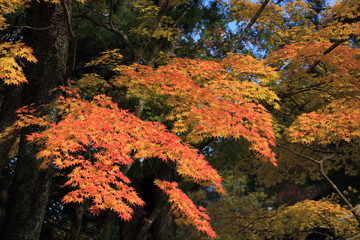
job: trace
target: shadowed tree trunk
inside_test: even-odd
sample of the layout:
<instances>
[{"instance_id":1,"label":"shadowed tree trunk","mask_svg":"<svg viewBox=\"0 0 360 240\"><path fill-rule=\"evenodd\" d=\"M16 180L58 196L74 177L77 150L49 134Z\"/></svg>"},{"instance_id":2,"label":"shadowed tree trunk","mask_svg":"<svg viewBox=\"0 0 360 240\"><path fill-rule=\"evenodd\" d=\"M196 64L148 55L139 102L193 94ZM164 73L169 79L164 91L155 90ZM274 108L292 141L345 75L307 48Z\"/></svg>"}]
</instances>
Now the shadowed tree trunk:
<instances>
[{"instance_id":1,"label":"shadowed tree trunk","mask_svg":"<svg viewBox=\"0 0 360 240\"><path fill-rule=\"evenodd\" d=\"M8 200L9 193L8 192L9 188L12 184L13 178L9 164L11 155L15 154L17 146L18 140L19 131L14 131L5 139L0 142L0 226L2 226L5 218L6 207ZM5 89L5 94L3 103L1 107L0 116L0 132L4 132L5 129L13 124L17 119L15 111L22 106L22 92L23 86L6 86ZM12 152L14 154L8 154Z\"/></svg>"},{"instance_id":2,"label":"shadowed tree trunk","mask_svg":"<svg viewBox=\"0 0 360 240\"><path fill-rule=\"evenodd\" d=\"M158 189L156 189L153 196L155 203L162 203L161 210L158 216L155 220L150 230L153 239L160 240L175 240L175 226L174 217L171 213L170 209L170 205L167 200L167 196L163 192ZM174 167L169 163L162 163L160 170L157 174L158 178L170 181L174 181L175 176Z\"/></svg>"},{"instance_id":3,"label":"shadowed tree trunk","mask_svg":"<svg viewBox=\"0 0 360 240\"><path fill-rule=\"evenodd\" d=\"M83 221L83 216L86 210L87 206L87 204L75 204L74 207L72 215L72 218L70 230L66 235L64 239L65 240L75 240L79 234L81 229L82 219Z\"/></svg>"},{"instance_id":4,"label":"shadowed tree trunk","mask_svg":"<svg viewBox=\"0 0 360 240\"><path fill-rule=\"evenodd\" d=\"M26 11L26 24L37 29L27 29L24 32L24 40L26 44L33 48L35 56L38 60L38 64L28 64L25 68L25 73L29 83L24 86L22 94L24 100L22 105L27 105L34 102L36 106L51 103L57 97L58 93L51 90L60 85L64 80L66 69L68 54L69 42L68 31L66 27L65 14L61 5L46 3L42 1L31 1L29 8ZM22 130L19 147L19 151L16 163L16 172L15 179L10 194L10 200L7 207L4 232L1 237L7 240L37 240L39 237L46 209L52 177L52 167L40 169L41 161L34 159L37 152L37 146L26 143L26 135L42 129L35 127L30 127ZM54 122L56 113L50 106L42 107L42 112L51 115Z\"/></svg>"},{"instance_id":5,"label":"shadowed tree trunk","mask_svg":"<svg viewBox=\"0 0 360 240\"><path fill-rule=\"evenodd\" d=\"M120 221L120 240L171 240L175 239L175 227L174 218L170 211L170 207L166 195L157 188L153 183L155 176L149 176L140 180L132 180L132 184L142 198L147 204L143 207L138 206L134 208L134 214L132 219L128 222ZM156 177L162 180L173 181L174 179L174 170L170 163L161 163L161 165L156 171Z\"/></svg>"}]
</instances>

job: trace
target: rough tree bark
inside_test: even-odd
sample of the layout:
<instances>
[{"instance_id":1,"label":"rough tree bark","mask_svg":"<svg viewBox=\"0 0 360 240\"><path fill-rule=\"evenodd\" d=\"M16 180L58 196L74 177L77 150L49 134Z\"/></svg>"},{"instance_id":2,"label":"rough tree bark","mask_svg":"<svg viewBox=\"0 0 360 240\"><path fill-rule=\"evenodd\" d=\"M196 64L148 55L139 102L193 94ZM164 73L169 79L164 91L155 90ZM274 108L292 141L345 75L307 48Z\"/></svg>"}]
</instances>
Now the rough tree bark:
<instances>
[{"instance_id":1,"label":"rough tree bark","mask_svg":"<svg viewBox=\"0 0 360 240\"><path fill-rule=\"evenodd\" d=\"M12 150L17 151L13 148L16 148L19 132L20 131L15 131L5 139L0 142L0 226L3 226L4 222L9 193L8 192L13 180L12 171L10 168L10 158L9 154ZM1 107L0 114L0 132L2 132L8 127L12 125L17 119L15 111L22 106L22 92L23 86L9 86L5 88L5 94L3 103Z\"/></svg>"},{"instance_id":2,"label":"rough tree bark","mask_svg":"<svg viewBox=\"0 0 360 240\"><path fill-rule=\"evenodd\" d=\"M24 86L22 94L24 100L22 105L27 105L34 102L36 106L50 103L55 99L58 93L51 90L63 83L66 72L66 68L68 56L69 38L64 11L62 7L58 4L45 3L44 1L31 1L29 8L26 9L26 25L36 28L47 28L44 30L26 29L24 32L24 40L26 44L33 48L35 56L38 60L38 64L28 64L25 69L25 73L29 83ZM10 200L7 208L5 224L5 229L1 237L7 240L35 240L39 239L48 199L52 176L52 168L39 169L41 162L35 159L35 155L37 151L37 147L26 142L26 135L32 132L42 130L36 127L33 127L22 130L19 147L19 151L16 163L15 179L10 192ZM55 115L51 107L43 107L41 111Z\"/></svg>"},{"instance_id":3,"label":"rough tree bark","mask_svg":"<svg viewBox=\"0 0 360 240\"><path fill-rule=\"evenodd\" d=\"M166 195L154 186L153 180L156 178L173 182L175 173L173 167L169 165L171 163L159 163L162 165L156 169L156 173L140 180L132 179L132 184L146 204L144 207L135 207L133 218L129 221L120 221L120 240L147 240L151 239L162 240L170 240L175 239L175 225L174 218L170 210L170 204L168 203Z\"/></svg>"},{"instance_id":4,"label":"rough tree bark","mask_svg":"<svg viewBox=\"0 0 360 240\"><path fill-rule=\"evenodd\" d=\"M167 196L163 192L156 188L153 193L154 203L163 203L161 207L161 211L160 211L158 216L155 220L150 229L151 236L155 239L160 240L171 240L175 239L175 220L173 215L171 214L170 205L167 200ZM170 181L174 181L175 175L174 166L170 163L162 163L160 170L156 174L159 178L165 180ZM156 211L156 208L151 210Z\"/></svg>"}]
</instances>

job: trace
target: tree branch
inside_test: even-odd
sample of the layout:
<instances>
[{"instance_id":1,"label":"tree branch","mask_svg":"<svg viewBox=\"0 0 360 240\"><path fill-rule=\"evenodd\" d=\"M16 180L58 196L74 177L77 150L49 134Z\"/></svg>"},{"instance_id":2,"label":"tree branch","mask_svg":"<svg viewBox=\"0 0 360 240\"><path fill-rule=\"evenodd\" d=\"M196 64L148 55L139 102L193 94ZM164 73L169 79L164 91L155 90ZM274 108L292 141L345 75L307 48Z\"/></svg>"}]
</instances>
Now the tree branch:
<instances>
[{"instance_id":1,"label":"tree branch","mask_svg":"<svg viewBox=\"0 0 360 240\"><path fill-rule=\"evenodd\" d=\"M335 157L336 153L334 152L330 155L324 157L320 160L317 160L308 156L304 155L303 155L288 147L287 147L277 144L277 148L278 147L289 150L290 151L297 156L310 161L314 162L318 164L320 169L320 172L325 179L330 185L334 190L336 194L340 197L349 208L351 213L353 214L358 223L358 224L360 228L360 217L353 206L346 198L338 188L334 182L329 178L324 169L324 162Z\"/></svg>"},{"instance_id":2,"label":"tree branch","mask_svg":"<svg viewBox=\"0 0 360 240\"><path fill-rule=\"evenodd\" d=\"M111 20L111 26L109 23L109 27L107 24L101 23L95 20L90 17L85 13L84 14L83 12L75 17L80 18L82 18L86 20L87 20L95 25L103 28L109 31L114 33L122 38L127 45L133 50L135 50L134 49L128 37L123 31L116 28L114 26Z\"/></svg>"},{"instance_id":3,"label":"tree branch","mask_svg":"<svg viewBox=\"0 0 360 240\"><path fill-rule=\"evenodd\" d=\"M130 41L128 37L123 31L118 29L114 27L112 20L113 12L113 1L111 0L110 3L110 7L109 18L108 22L111 30L112 31L118 35L122 37L126 44L134 50Z\"/></svg>"},{"instance_id":4,"label":"tree branch","mask_svg":"<svg viewBox=\"0 0 360 240\"><path fill-rule=\"evenodd\" d=\"M52 27L54 26L52 25L45 27L40 27L42 28L38 27L33 27L26 25L22 25L24 26L8 26L11 28L18 28L22 29L26 28L25 29L37 30L41 31L39 30L47 30L51 28Z\"/></svg>"},{"instance_id":5,"label":"tree branch","mask_svg":"<svg viewBox=\"0 0 360 240\"><path fill-rule=\"evenodd\" d=\"M163 207L164 202L163 201L159 201L156 206L154 210L152 212L150 216L145 222L139 232L136 238L136 240L145 240L146 235L148 232L153 223L159 215L160 214Z\"/></svg>"},{"instance_id":6,"label":"tree branch","mask_svg":"<svg viewBox=\"0 0 360 240\"><path fill-rule=\"evenodd\" d=\"M248 24L242 32L234 46L230 50L229 52L234 53L235 53L237 49L240 45L241 43L244 39L250 30L252 26L257 20L260 16L263 11L268 3L271 1L269 0L264 0L264 1L256 13Z\"/></svg>"},{"instance_id":7,"label":"tree branch","mask_svg":"<svg viewBox=\"0 0 360 240\"><path fill-rule=\"evenodd\" d=\"M276 144L277 147L285 149L290 151L295 155L301 158L303 158L313 162L319 164L319 161L313 158L303 155L288 147L282 145Z\"/></svg>"},{"instance_id":8,"label":"tree branch","mask_svg":"<svg viewBox=\"0 0 360 240\"><path fill-rule=\"evenodd\" d=\"M342 39L337 41L331 46L323 52L323 56L327 55L328 54L341 44L347 41L349 39ZM317 60L308 68L310 69L307 69L306 73L313 73L313 70L314 72L316 66L321 62L321 60Z\"/></svg>"},{"instance_id":9,"label":"tree branch","mask_svg":"<svg viewBox=\"0 0 360 240\"><path fill-rule=\"evenodd\" d=\"M320 170L321 173L326 180L331 186L335 191L337 195L341 198L350 209L351 212L354 216L358 222L359 228L360 226L360 217L359 215L353 206L346 198L338 188L334 182L328 177L324 170L323 163L324 165L324 161L330 159L330 158L335 156L335 154L333 155L331 155L326 158L323 159L319 162Z\"/></svg>"}]
</instances>

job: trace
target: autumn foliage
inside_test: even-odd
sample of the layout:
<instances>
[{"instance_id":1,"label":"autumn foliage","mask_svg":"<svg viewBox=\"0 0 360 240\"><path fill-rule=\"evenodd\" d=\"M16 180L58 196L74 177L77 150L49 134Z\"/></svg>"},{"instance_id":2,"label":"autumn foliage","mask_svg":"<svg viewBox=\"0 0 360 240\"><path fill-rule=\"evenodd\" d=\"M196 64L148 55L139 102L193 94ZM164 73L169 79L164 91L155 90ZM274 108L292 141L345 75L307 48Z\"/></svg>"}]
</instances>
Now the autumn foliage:
<instances>
[{"instance_id":1,"label":"autumn foliage","mask_svg":"<svg viewBox=\"0 0 360 240\"><path fill-rule=\"evenodd\" d=\"M344 0L324 10L320 19L312 6L304 1L290 1L286 4L277 4L270 2L256 20L252 30L263 35L259 38L256 33L250 41L259 52L268 51L261 60L255 58L255 54L228 53L211 60L178 58L167 56L156 64L146 65L145 57L137 59L136 63L124 65L120 49L106 50L83 67L102 70L84 74L66 87L62 86L54 90L62 93L61 97L45 106L52 111L42 114L41 107L25 106L17 111L18 120L0 134L3 139L12 134L14 130L36 125L42 129L26 136L28 143L35 143L39 148L36 158L42 162L42 167L51 167L67 176L64 186L68 191L62 200L64 204L91 202L90 211L95 214L108 209L114 211L123 220L131 220L135 207L146 205L132 185L126 170L136 163L156 159L173 165L179 180L193 182L212 189L220 194L225 194L221 177L195 146L210 140L240 139L248 144L253 157L277 166L276 155L273 151L277 136L283 141L317 147L342 142L349 142L360 137L360 102L359 95L360 53L357 40L360 33L359 1ZM142 0L131 3L141 24L128 32L140 39L171 41L181 33L172 17L159 15L170 4L174 9L188 1L174 1L167 6L156 5L155 1ZM336 222L347 212L344 208L329 202L305 201L265 214L267 218L276 223L275 231L286 232L286 219L291 215L295 222L299 222L301 229L320 227L323 222L316 219L318 215L330 214L330 220ZM205 208L197 206L180 188L178 182L155 178L154 185L167 195L173 215L212 238L216 237ZM0 43L0 75L3 85L18 85L28 83L22 68L23 61L38 63L32 49L20 41ZM231 17L243 30L262 4L246 0L232 0L222 4L231 10ZM123 105L123 99L146 104L150 103L163 111L153 119L142 120L141 116ZM0 1L0 30L4 30L8 25L3 15L15 12L20 7L25 7L28 1ZM106 30L115 31L110 18L114 12L105 13L99 3L99 12L110 19ZM125 94L121 100L110 97L114 89ZM291 113L293 104L301 110ZM51 0L46 2L58 3L62 1ZM124 31L114 32L123 36ZM275 124L279 133L274 132ZM105 77L99 72L107 72ZM283 118L290 122L283 123ZM339 231L344 231L342 224Z\"/></svg>"},{"instance_id":2,"label":"autumn foliage","mask_svg":"<svg viewBox=\"0 0 360 240\"><path fill-rule=\"evenodd\" d=\"M208 165L203 156L198 154L196 150L181 141L179 137L166 131L165 127L157 123L142 121L126 111L120 109L108 98L104 96L98 96L91 102L75 98L60 98L58 102L58 110L65 116L60 122L49 125L48 129L40 133L34 133L27 137L29 141L37 143L42 147L37 156L48 164L54 164L55 168L63 169L71 167L72 171L68 175L68 181L64 184L74 190L70 192L63 199L64 203L73 202L81 203L86 199L91 199L93 204L91 208L92 212L96 214L101 210L108 209L114 210L123 220L130 220L132 213L132 206L145 204L130 185L130 181L121 171L123 166L131 164L136 160L156 157L165 161L172 161L176 163L178 173L184 177L201 184L216 186L218 192L223 193L220 177L215 170ZM187 216L188 211L195 211L186 207L176 208ZM209 224L208 228L202 227L202 231L212 233ZM24 110L21 114L28 114ZM163 185L158 181L159 186ZM176 207L177 202L173 201ZM26 118L21 119L26 122Z\"/></svg>"},{"instance_id":3,"label":"autumn foliage","mask_svg":"<svg viewBox=\"0 0 360 240\"><path fill-rule=\"evenodd\" d=\"M273 70L262 63L248 56L230 56L222 62L203 61L197 60L174 59L171 63L156 69L136 64L129 66L121 66L113 69L120 74L114 78L114 84L129 87L128 95L146 99L162 95L167 95L166 104L172 108L166 119L174 121L172 131L183 134L188 142L198 142L211 137L232 137L237 138L242 137L252 143L251 148L256 153L258 157L276 163L275 156L270 147L274 145L274 136L271 116L261 103L277 106L277 96L267 88L259 85L252 81L266 82L275 80L277 75ZM233 68L227 65L229 61L236 61L237 65ZM235 78L242 74L243 80ZM253 68L249 67L253 64Z\"/></svg>"},{"instance_id":4,"label":"autumn foliage","mask_svg":"<svg viewBox=\"0 0 360 240\"><path fill-rule=\"evenodd\" d=\"M37 62L36 58L33 56L32 49L20 42L10 43L11 42L6 42L0 45L0 79L2 79L5 84L10 85L17 85L27 82L26 78L22 70L22 67L18 64L17 58L21 59L25 59L26 61L33 62Z\"/></svg>"},{"instance_id":5,"label":"autumn foliage","mask_svg":"<svg viewBox=\"0 0 360 240\"><path fill-rule=\"evenodd\" d=\"M112 79L112 84L127 87L130 96L148 100L165 96L165 102L160 103L170 106L171 110L165 118L174 123L170 133L161 123L142 121L129 112L120 109L107 97L103 95L95 96L92 101L82 100L75 89L70 89L70 93L78 97L62 97L54 104L61 119L58 123L49 123L49 128L40 133L34 133L27 137L29 141L38 143L42 147L37 156L44 161L44 165L53 165L60 169L71 168L71 172L67 175L68 180L64 185L74 189L64 197L63 202L81 202L90 198L93 204L91 208L93 213L106 209L114 210L123 220L130 220L132 213L132 206L145 204L130 185L130 180L121 172L125 165L130 165L137 161L155 157L165 161L175 162L177 172L185 179L207 186L215 186L218 192L223 193L220 176L195 149L181 140L179 136L189 142L199 142L207 138L226 137L243 138L251 142L251 148L258 157L276 164L275 155L270 148L275 142L271 116L260 103L266 103L276 106L277 96L268 89L250 81L247 73L257 81L271 81L277 77L269 67L267 72L249 69L234 70L226 69L228 62L215 62L195 60L175 59L170 64L155 69L137 64L129 66L117 66L112 69L119 74ZM157 180L155 184L168 195L175 212L189 223L215 238L215 234L208 223L209 217L194 205L175 184ZM32 108L24 108L20 112L19 126L34 124L45 125L46 116L34 117ZM251 58L238 56L239 64L247 66L249 59L263 69L268 68ZM111 63L106 52L101 59L95 60L94 64ZM243 73L244 81L237 80L233 77Z\"/></svg>"}]
</instances>

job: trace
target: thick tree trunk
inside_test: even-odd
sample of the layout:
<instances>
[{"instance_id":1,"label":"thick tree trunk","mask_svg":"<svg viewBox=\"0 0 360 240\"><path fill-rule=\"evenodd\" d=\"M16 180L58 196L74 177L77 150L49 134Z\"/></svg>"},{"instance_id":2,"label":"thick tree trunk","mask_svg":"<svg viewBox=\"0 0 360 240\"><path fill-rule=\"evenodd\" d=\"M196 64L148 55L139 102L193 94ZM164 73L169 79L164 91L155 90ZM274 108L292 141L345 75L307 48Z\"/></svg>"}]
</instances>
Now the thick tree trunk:
<instances>
[{"instance_id":1,"label":"thick tree trunk","mask_svg":"<svg viewBox=\"0 0 360 240\"><path fill-rule=\"evenodd\" d=\"M119 239L122 240L136 240L136 238L142 226L144 219L146 211L144 207L136 206L133 208L134 212L130 221L126 221L120 220L119 225ZM140 195L143 200L146 201L146 199L144 196L144 191L141 191L145 188L150 189L151 185L147 184L150 183L145 178L143 182L142 182L138 180L132 180L132 185ZM149 206L149 203L147 202L147 206Z\"/></svg>"},{"instance_id":2,"label":"thick tree trunk","mask_svg":"<svg viewBox=\"0 0 360 240\"><path fill-rule=\"evenodd\" d=\"M153 239L160 240L175 240L175 226L174 217L170 211L170 205L167 200L167 196L163 192L158 189L156 189L153 196L154 202L159 203L163 203L160 212L158 216L155 220L150 229L151 235ZM174 166L170 166L171 163L162 163L161 167L157 173L157 176L162 179L169 181L173 181L175 176L174 175Z\"/></svg>"},{"instance_id":3,"label":"thick tree trunk","mask_svg":"<svg viewBox=\"0 0 360 240\"><path fill-rule=\"evenodd\" d=\"M120 239L123 240L171 240L175 239L175 225L173 216L170 212L170 206L168 203L166 195L154 186L154 180L155 176L150 176L139 181L132 180L133 185L142 198L146 203L145 207L135 207L133 218L127 222L120 221ZM156 171L156 177L163 180L174 181L174 171L173 167L168 165L170 163L161 163L161 166Z\"/></svg>"},{"instance_id":4,"label":"thick tree trunk","mask_svg":"<svg viewBox=\"0 0 360 240\"><path fill-rule=\"evenodd\" d=\"M104 240L110 240L112 236L113 230L116 220L117 217L115 212L108 210L105 217L103 229L101 239Z\"/></svg>"},{"instance_id":5,"label":"thick tree trunk","mask_svg":"<svg viewBox=\"0 0 360 240\"><path fill-rule=\"evenodd\" d=\"M39 239L43 220L47 204L48 194L51 182L51 168L47 169L40 169L40 161L35 159L34 156L36 153L36 146L29 146L25 141L25 136L23 136L21 140L19 158L17 162L15 182L11 194L10 201L8 205L8 210L6 216L6 220L5 239L10 240L32 240Z\"/></svg>"},{"instance_id":6,"label":"thick tree trunk","mask_svg":"<svg viewBox=\"0 0 360 240\"><path fill-rule=\"evenodd\" d=\"M3 226L8 198L9 195L8 190L12 183L13 179L12 169L10 169L10 161L12 157L16 154L18 146L18 138L19 132L18 130L14 130L4 139L0 143L0 226ZM4 133L5 129L13 124L17 119L15 111L22 106L22 92L23 86L9 86L5 88L5 94L3 103L1 107L0 116L0 132Z\"/></svg>"},{"instance_id":7,"label":"thick tree trunk","mask_svg":"<svg viewBox=\"0 0 360 240\"><path fill-rule=\"evenodd\" d=\"M65 240L76 240L80 232L83 218L83 216L86 210L87 206L86 205L88 204L76 204L74 207L72 215L72 218L70 230L66 235L64 239Z\"/></svg>"},{"instance_id":8,"label":"thick tree trunk","mask_svg":"<svg viewBox=\"0 0 360 240\"><path fill-rule=\"evenodd\" d=\"M175 238L175 226L174 217L170 212L170 204L166 201L164 201L160 212L158 216L154 222L151 229L151 235L153 239L160 240L174 240ZM159 192L159 197L165 198L165 194L161 193L161 195Z\"/></svg>"},{"instance_id":9,"label":"thick tree trunk","mask_svg":"<svg viewBox=\"0 0 360 240\"><path fill-rule=\"evenodd\" d=\"M35 103L35 106L51 103L56 97L57 93L50 90L60 85L64 80L66 70L69 42L68 32L66 27L65 14L60 4L51 4L40 1L31 1L30 6L26 11L26 19L27 25L36 28L45 28L45 30L28 29L24 34L24 39L27 45L33 48L35 56L38 60L38 64L30 64L26 66L25 72L29 83L25 85L23 93L24 105ZM41 162L35 158L37 147L26 142L26 135L42 129L34 127L22 130L18 157L16 163L15 179L12 188L6 214L6 222L5 230L1 237L7 240L35 240L39 239L41 229L46 209L49 192L51 186L52 172L52 168L40 169ZM42 112L55 115L51 107L43 107Z\"/></svg>"}]
</instances>

